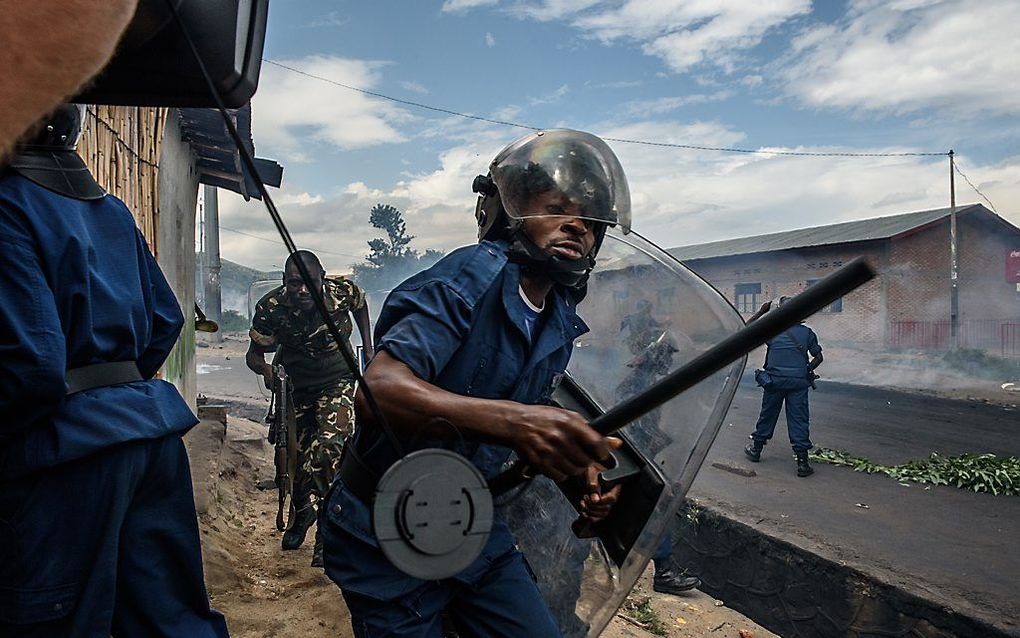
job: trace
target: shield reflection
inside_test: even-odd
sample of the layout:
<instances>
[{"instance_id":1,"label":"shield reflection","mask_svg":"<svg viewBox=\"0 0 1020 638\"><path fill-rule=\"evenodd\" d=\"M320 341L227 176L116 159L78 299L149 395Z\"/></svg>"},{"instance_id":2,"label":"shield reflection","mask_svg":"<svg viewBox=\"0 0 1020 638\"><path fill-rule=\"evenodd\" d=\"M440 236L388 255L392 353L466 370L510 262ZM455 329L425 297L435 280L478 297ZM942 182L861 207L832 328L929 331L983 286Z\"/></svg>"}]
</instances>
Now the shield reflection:
<instances>
[{"instance_id":1,"label":"shield reflection","mask_svg":"<svg viewBox=\"0 0 1020 638\"><path fill-rule=\"evenodd\" d=\"M577 513L571 502L578 496L571 484L556 485L543 476L504 496L495 505L502 508L545 598L565 637L597 636L608 623L638 579L664 535L672 531L676 513L712 443L731 402L746 361L744 357L619 431L626 444L616 454L616 465L603 474L604 479L623 485L619 502L608 520L594 528L576 525ZM744 326L741 316L720 293L654 244L635 233L608 232L579 313L592 330L576 342L567 376L553 395L556 403L591 417L646 388Z\"/></svg>"}]
</instances>

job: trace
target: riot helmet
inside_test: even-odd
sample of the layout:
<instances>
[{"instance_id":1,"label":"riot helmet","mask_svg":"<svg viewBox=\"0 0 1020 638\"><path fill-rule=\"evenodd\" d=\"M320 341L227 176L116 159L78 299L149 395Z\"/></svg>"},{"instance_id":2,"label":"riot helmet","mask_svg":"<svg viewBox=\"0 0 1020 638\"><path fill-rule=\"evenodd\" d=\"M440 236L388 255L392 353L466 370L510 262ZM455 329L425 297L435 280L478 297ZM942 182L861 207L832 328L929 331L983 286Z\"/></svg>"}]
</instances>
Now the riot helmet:
<instances>
[{"instance_id":1,"label":"riot helmet","mask_svg":"<svg viewBox=\"0 0 1020 638\"><path fill-rule=\"evenodd\" d=\"M84 105L70 104L62 104L46 117L37 133L20 145L21 149L32 151L75 151L83 130L83 117L85 109Z\"/></svg>"},{"instance_id":2,"label":"riot helmet","mask_svg":"<svg viewBox=\"0 0 1020 638\"><path fill-rule=\"evenodd\" d=\"M83 131L84 105L63 104L44 118L36 132L19 143L9 162L9 168L23 177L46 189L61 195L81 200L95 200L106 196L105 191L95 180L76 150Z\"/></svg>"},{"instance_id":3,"label":"riot helmet","mask_svg":"<svg viewBox=\"0 0 1020 638\"><path fill-rule=\"evenodd\" d=\"M519 139L500 151L490 165L488 175L475 177L472 190L480 194L476 211L480 239L511 241L510 258L530 269L542 272L558 283L575 288L583 288L593 267L607 227L614 226L627 234L631 223L630 198L627 181L617 157L604 141L591 134L567 129L534 132ZM575 215L592 224L596 242L588 254L575 259L548 255L535 244L524 229L526 219L530 217ZM557 194L562 205L540 205L539 199L549 193Z\"/></svg>"}]
</instances>

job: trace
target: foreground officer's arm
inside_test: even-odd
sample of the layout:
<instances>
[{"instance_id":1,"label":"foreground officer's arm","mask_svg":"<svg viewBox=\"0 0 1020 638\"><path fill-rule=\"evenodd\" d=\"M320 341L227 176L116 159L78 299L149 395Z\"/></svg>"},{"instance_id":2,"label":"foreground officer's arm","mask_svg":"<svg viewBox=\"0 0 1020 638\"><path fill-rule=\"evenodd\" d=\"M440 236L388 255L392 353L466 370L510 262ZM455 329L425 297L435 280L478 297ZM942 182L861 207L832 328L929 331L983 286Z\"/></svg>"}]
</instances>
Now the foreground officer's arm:
<instances>
[{"instance_id":1,"label":"foreground officer's arm","mask_svg":"<svg viewBox=\"0 0 1020 638\"><path fill-rule=\"evenodd\" d=\"M513 448L531 468L558 481L585 471L588 467L609 456L610 450L617 442L594 431L583 417L574 412L550 406L521 404L513 401L475 398L448 392L421 379L406 365L383 350L378 353L365 373L366 380L390 425L396 429L431 438L450 439L462 437L468 440L501 444ZM373 422L372 414L359 390L357 397L358 417L364 421Z\"/></svg>"},{"instance_id":2,"label":"foreground officer's arm","mask_svg":"<svg viewBox=\"0 0 1020 638\"><path fill-rule=\"evenodd\" d=\"M176 343L184 323L184 317L173 292L140 232L136 230L136 240L145 260L147 267L152 303L152 330L148 344L137 362L139 370L143 378L150 379L154 377L170 353Z\"/></svg>"}]
</instances>

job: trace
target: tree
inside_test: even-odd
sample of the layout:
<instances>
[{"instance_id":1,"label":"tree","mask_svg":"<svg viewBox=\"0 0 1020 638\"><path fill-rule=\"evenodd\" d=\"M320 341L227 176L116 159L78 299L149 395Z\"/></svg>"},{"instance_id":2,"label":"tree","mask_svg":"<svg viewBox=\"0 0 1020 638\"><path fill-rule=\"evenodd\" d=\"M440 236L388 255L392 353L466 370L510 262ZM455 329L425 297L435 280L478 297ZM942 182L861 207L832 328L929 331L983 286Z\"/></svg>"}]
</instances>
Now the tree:
<instances>
[{"instance_id":1,"label":"tree","mask_svg":"<svg viewBox=\"0 0 1020 638\"><path fill-rule=\"evenodd\" d=\"M366 259L380 268L406 259L414 254L409 245L414 236L407 234L406 225L399 210L389 204L377 204L370 212L370 222L373 227L386 231L387 237L374 239L369 241L370 252Z\"/></svg>"},{"instance_id":2,"label":"tree","mask_svg":"<svg viewBox=\"0 0 1020 638\"><path fill-rule=\"evenodd\" d=\"M370 291L389 290L411 275L433 264L444 256L444 252L428 248L423 254L409 247L414 235L408 234L405 222L400 211L391 205L379 203L371 209L369 220L373 227L385 231L386 237L368 240L369 253L366 257L366 263L356 264L353 268L354 279L364 289Z\"/></svg>"}]
</instances>

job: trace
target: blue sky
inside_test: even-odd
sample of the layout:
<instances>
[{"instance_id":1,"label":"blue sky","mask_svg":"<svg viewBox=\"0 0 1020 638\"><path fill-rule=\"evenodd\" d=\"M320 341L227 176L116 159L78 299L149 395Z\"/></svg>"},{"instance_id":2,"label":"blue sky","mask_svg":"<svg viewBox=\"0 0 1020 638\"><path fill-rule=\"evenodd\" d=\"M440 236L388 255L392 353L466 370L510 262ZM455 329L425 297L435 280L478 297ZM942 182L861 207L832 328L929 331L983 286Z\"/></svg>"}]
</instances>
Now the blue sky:
<instances>
[{"instance_id":1,"label":"blue sky","mask_svg":"<svg viewBox=\"0 0 1020 638\"><path fill-rule=\"evenodd\" d=\"M1020 20L1020 4L1012 0L858 0L823 2L804 0L452 0L380 1L272 0L265 58L348 86L458 112L533 126L577 128L607 137L679 144L819 152L942 152L954 147L962 170L1010 222L1020 225L1020 42L1012 32ZM528 131L446 114L382 99L264 63L253 112L256 151L285 165L284 184L276 199L300 246L319 251L329 271L344 272L362 257L375 230L368 225L368 211L380 201L403 209L416 248L450 249L474 240L472 180L504 145ZM613 142L632 186L635 229L667 247L949 205L948 167L946 157L822 158L697 151ZM249 235L274 239L272 227L261 205L224 194L221 205L224 257L263 269L282 263L282 247ZM962 179L957 179L957 202L983 201Z\"/></svg>"}]
</instances>

